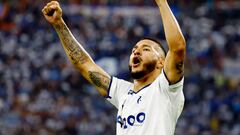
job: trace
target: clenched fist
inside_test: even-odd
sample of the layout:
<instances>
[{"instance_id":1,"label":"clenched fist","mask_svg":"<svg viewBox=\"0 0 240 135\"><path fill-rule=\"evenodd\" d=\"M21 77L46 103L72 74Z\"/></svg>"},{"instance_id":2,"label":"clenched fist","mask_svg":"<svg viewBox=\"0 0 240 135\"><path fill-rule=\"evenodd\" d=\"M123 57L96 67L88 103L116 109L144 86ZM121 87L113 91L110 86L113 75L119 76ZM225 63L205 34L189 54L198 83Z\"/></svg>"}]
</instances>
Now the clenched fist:
<instances>
[{"instance_id":1,"label":"clenched fist","mask_svg":"<svg viewBox=\"0 0 240 135\"><path fill-rule=\"evenodd\" d=\"M48 3L42 10L43 13L45 18L46 18L47 21L53 25L55 25L59 23L62 19L62 10L58 2L56 1L52 1Z\"/></svg>"}]
</instances>

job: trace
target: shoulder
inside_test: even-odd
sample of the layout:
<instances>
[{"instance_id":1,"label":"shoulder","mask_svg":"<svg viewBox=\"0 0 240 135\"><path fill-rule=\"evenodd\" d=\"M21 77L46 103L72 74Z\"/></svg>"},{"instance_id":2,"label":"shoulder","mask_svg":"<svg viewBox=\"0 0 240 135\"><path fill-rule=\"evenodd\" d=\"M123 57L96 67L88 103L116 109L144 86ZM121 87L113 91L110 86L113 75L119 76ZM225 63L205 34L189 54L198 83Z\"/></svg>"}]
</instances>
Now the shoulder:
<instances>
[{"instance_id":1,"label":"shoulder","mask_svg":"<svg viewBox=\"0 0 240 135\"><path fill-rule=\"evenodd\" d=\"M133 85L133 83L125 80L124 79L120 79L116 77L111 77L111 85L115 84L121 86L121 85L126 86Z\"/></svg>"},{"instance_id":2,"label":"shoulder","mask_svg":"<svg viewBox=\"0 0 240 135\"><path fill-rule=\"evenodd\" d=\"M116 77L111 77L111 80L109 88L110 91L117 91L117 93L122 93L122 94L127 92L133 85L134 84L130 82L122 79L120 79Z\"/></svg>"},{"instance_id":3,"label":"shoulder","mask_svg":"<svg viewBox=\"0 0 240 135\"><path fill-rule=\"evenodd\" d=\"M182 89L184 82L184 77L183 77L177 82L173 84L170 84L170 83L163 69L162 70L162 71L160 75L158 77L158 81L161 88L164 89L172 91L173 90Z\"/></svg>"}]
</instances>

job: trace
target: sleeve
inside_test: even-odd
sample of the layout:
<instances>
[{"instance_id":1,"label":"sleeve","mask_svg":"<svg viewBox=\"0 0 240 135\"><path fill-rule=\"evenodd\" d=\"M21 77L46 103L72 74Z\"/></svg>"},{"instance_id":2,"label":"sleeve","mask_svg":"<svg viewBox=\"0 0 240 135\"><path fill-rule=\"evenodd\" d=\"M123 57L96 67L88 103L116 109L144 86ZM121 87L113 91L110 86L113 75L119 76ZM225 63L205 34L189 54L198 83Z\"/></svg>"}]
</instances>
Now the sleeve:
<instances>
[{"instance_id":1,"label":"sleeve","mask_svg":"<svg viewBox=\"0 0 240 135\"><path fill-rule=\"evenodd\" d=\"M170 85L169 86L169 82L164 72L164 70L162 70L162 72L159 77L159 83L161 92L168 98L173 106L176 110L176 112L174 112L174 116L175 120L177 120L181 113L183 109L185 99L184 96L183 91L184 77L178 82L174 84Z\"/></svg>"},{"instance_id":2,"label":"sleeve","mask_svg":"<svg viewBox=\"0 0 240 135\"><path fill-rule=\"evenodd\" d=\"M119 103L120 103L122 98L127 95L127 93L129 90L132 84L132 83L126 81L121 79L119 79L115 77L111 77L111 81L108 89L108 96L105 98L118 109Z\"/></svg>"},{"instance_id":3,"label":"sleeve","mask_svg":"<svg viewBox=\"0 0 240 135\"><path fill-rule=\"evenodd\" d=\"M178 82L174 84L170 85L165 73L163 69L162 72L159 77L159 81L161 89L162 90L168 93L174 93L178 91L182 91L183 88L184 78L183 76L182 79Z\"/></svg>"}]
</instances>

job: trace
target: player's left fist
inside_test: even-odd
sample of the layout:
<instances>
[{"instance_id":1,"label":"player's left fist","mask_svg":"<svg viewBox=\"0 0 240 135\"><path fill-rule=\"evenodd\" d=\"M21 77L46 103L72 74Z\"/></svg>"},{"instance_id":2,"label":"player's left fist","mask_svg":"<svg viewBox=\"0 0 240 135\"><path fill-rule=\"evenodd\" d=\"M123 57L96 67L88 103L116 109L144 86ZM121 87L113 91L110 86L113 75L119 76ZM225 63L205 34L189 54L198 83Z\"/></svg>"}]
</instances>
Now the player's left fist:
<instances>
[{"instance_id":1,"label":"player's left fist","mask_svg":"<svg viewBox=\"0 0 240 135\"><path fill-rule=\"evenodd\" d=\"M42 10L43 14L45 18L50 24L54 25L61 21L62 17L62 10L58 2L56 1L52 1L48 3Z\"/></svg>"},{"instance_id":2,"label":"player's left fist","mask_svg":"<svg viewBox=\"0 0 240 135\"><path fill-rule=\"evenodd\" d=\"M162 3L163 4L167 3L167 0L155 0L155 1L159 7Z\"/></svg>"}]
</instances>

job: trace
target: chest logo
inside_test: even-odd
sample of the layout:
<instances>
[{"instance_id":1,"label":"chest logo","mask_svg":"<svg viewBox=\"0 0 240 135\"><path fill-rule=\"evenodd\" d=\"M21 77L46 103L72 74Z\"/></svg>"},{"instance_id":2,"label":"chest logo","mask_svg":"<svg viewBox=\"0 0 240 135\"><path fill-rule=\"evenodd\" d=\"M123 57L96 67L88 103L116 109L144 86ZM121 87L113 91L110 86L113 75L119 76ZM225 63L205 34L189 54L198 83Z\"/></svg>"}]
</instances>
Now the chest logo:
<instances>
[{"instance_id":1,"label":"chest logo","mask_svg":"<svg viewBox=\"0 0 240 135\"><path fill-rule=\"evenodd\" d=\"M121 127L121 128L126 129L131 126L140 125L142 125L145 120L146 116L147 115L143 112L141 112L136 115L130 115L126 117L122 117L120 114L117 118L117 123L119 123Z\"/></svg>"}]
</instances>

